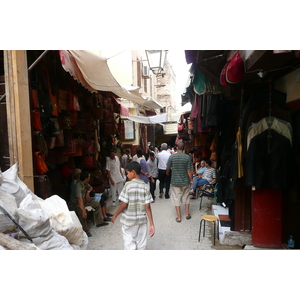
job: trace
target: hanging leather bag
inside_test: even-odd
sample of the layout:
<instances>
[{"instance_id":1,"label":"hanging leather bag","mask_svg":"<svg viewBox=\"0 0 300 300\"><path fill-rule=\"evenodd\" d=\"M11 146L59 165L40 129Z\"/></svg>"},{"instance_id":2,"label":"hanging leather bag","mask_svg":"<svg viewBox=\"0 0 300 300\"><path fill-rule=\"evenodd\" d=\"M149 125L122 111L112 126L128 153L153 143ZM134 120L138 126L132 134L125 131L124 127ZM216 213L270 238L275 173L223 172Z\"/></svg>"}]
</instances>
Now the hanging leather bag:
<instances>
[{"instance_id":1,"label":"hanging leather bag","mask_svg":"<svg viewBox=\"0 0 300 300\"><path fill-rule=\"evenodd\" d=\"M77 145L75 140L68 140L67 145L68 146L64 148L61 152L62 155L71 156L72 156L76 153L76 149Z\"/></svg>"},{"instance_id":2,"label":"hanging leather bag","mask_svg":"<svg viewBox=\"0 0 300 300\"><path fill-rule=\"evenodd\" d=\"M91 141L87 141L83 142L82 147L82 154L84 155L93 154L91 155L95 154L95 141L93 140L89 140Z\"/></svg>"},{"instance_id":3,"label":"hanging leather bag","mask_svg":"<svg viewBox=\"0 0 300 300\"><path fill-rule=\"evenodd\" d=\"M49 170L45 162L45 160L44 155L40 152L34 152L34 158L36 173L40 175L44 175Z\"/></svg>"},{"instance_id":4,"label":"hanging leather bag","mask_svg":"<svg viewBox=\"0 0 300 300\"><path fill-rule=\"evenodd\" d=\"M31 114L32 116L32 124L33 128L35 131L39 131L43 130L43 127L41 121L40 115L40 111L37 109L35 110L33 110Z\"/></svg>"}]
</instances>

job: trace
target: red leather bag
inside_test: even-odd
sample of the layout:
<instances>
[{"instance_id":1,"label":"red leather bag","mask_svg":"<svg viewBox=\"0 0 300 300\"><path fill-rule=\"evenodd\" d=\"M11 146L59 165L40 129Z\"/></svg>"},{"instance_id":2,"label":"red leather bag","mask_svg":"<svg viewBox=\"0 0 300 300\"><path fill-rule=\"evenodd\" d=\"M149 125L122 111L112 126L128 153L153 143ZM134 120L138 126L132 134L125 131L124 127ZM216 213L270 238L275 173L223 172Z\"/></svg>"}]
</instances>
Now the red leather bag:
<instances>
[{"instance_id":1,"label":"red leather bag","mask_svg":"<svg viewBox=\"0 0 300 300\"><path fill-rule=\"evenodd\" d=\"M70 91L68 98L68 110L73 111L80 111L79 101L78 100L78 96L73 94Z\"/></svg>"},{"instance_id":2,"label":"red leather bag","mask_svg":"<svg viewBox=\"0 0 300 300\"><path fill-rule=\"evenodd\" d=\"M85 155L91 154L95 154L95 141L93 140L89 140L91 141L87 141L83 142L82 147L82 154Z\"/></svg>"},{"instance_id":3,"label":"red leather bag","mask_svg":"<svg viewBox=\"0 0 300 300\"><path fill-rule=\"evenodd\" d=\"M226 80L226 72L229 62L227 62L222 70L220 77L220 83L224 86L230 86L230 85Z\"/></svg>"},{"instance_id":4,"label":"red leather bag","mask_svg":"<svg viewBox=\"0 0 300 300\"><path fill-rule=\"evenodd\" d=\"M226 69L226 82L230 84L234 84L242 80L244 73L244 63L241 57L240 53L236 53L232 58L229 63Z\"/></svg>"},{"instance_id":5,"label":"red leather bag","mask_svg":"<svg viewBox=\"0 0 300 300\"><path fill-rule=\"evenodd\" d=\"M32 114L32 125L35 131L39 131L43 130L43 127L41 121L40 115L40 111L37 109L35 110L33 110L31 116Z\"/></svg>"},{"instance_id":6,"label":"red leather bag","mask_svg":"<svg viewBox=\"0 0 300 300\"><path fill-rule=\"evenodd\" d=\"M184 127L184 124L178 124L178 131L183 131Z\"/></svg>"},{"instance_id":7,"label":"red leather bag","mask_svg":"<svg viewBox=\"0 0 300 300\"><path fill-rule=\"evenodd\" d=\"M64 155L71 156L75 154L76 153L76 149L77 145L75 140L69 140L68 143L67 147L62 150L61 154Z\"/></svg>"},{"instance_id":8,"label":"red leather bag","mask_svg":"<svg viewBox=\"0 0 300 300\"><path fill-rule=\"evenodd\" d=\"M94 155L85 155L87 156L83 156L82 159L82 163L83 167L90 168L96 167L95 166L95 159Z\"/></svg>"},{"instance_id":9,"label":"red leather bag","mask_svg":"<svg viewBox=\"0 0 300 300\"><path fill-rule=\"evenodd\" d=\"M39 108L39 104L37 95L37 91L35 89L31 89L30 93L30 97L32 108L35 109Z\"/></svg>"},{"instance_id":10,"label":"red leather bag","mask_svg":"<svg viewBox=\"0 0 300 300\"><path fill-rule=\"evenodd\" d=\"M34 152L34 158L36 173L40 175L44 175L49 170L45 162L45 160L44 155L40 152Z\"/></svg>"}]
</instances>

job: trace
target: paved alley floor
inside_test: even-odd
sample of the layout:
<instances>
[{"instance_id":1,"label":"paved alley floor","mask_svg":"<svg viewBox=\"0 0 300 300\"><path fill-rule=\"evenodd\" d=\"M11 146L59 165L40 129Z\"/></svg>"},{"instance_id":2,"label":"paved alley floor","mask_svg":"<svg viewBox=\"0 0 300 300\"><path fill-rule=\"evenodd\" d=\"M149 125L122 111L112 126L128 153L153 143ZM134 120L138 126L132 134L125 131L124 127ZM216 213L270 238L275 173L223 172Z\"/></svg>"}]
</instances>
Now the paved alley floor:
<instances>
[{"instance_id":1,"label":"paved alley floor","mask_svg":"<svg viewBox=\"0 0 300 300\"><path fill-rule=\"evenodd\" d=\"M227 246L220 244L216 237L216 246L213 245L213 229L212 222L206 222L205 237L201 234L200 242L198 242L199 228L201 216L207 214L211 214L212 200L206 197L203 198L202 207L199 211L199 203L200 199L190 200L190 213L192 218L188 220L185 217L185 209L183 204L181 207L182 220L180 224L175 221L176 213L175 208L172 204L170 199L159 198L157 193L156 200L151 206L155 228L155 234L151 239L148 235L147 250L202 250L225 249L241 249L241 247ZM123 250L123 243L120 219L120 214L114 224L110 222L108 226L97 228L90 223L90 231L93 235L89 239L87 250ZM113 213L119 208L111 206L111 197L107 202L107 211Z\"/></svg>"}]
</instances>

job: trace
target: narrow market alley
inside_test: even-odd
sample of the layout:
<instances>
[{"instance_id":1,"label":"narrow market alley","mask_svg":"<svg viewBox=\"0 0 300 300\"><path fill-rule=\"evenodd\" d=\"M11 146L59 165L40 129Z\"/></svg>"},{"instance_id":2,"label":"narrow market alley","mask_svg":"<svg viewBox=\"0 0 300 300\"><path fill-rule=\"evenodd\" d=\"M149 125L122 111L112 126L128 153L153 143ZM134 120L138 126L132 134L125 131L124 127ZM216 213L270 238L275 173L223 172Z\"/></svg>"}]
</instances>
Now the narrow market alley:
<instances>
[{"instance_id":1,"label":"narrow market alley","mask_svg":"<svg viewBox=\"0 0 300 300\"><path fill-rule=\"evenodd\" d=\"M175 209L170 199L158 198L158 189L156 189L156 198L155 202L151 204L156 233L152 238L148 237L147 250L205 250L228 249L242 249L242 246L233 246L223 245L216 239L215 247L213 244L213 226L208 221L205 227L205 237L201 236L200 242L198 242L199 226L202 215L211 214L211 209L213 202L212 198L203 197L202 207L199 211L199 204L200 198L190 201L190 213L192 217L189 221L185 217L184 205L181 206L181 212L182 220L180 224L175 221L176 214ZM97 228L90 222L90 231L93 235L89 239L87 250L123 250L123 243L120 219L120 215L115 222L101 228ZM111 198L108 199L107 206L107 212L114 213L118 208L118 206L115 207L111 206Z\"/></svg>"}]
</instances>

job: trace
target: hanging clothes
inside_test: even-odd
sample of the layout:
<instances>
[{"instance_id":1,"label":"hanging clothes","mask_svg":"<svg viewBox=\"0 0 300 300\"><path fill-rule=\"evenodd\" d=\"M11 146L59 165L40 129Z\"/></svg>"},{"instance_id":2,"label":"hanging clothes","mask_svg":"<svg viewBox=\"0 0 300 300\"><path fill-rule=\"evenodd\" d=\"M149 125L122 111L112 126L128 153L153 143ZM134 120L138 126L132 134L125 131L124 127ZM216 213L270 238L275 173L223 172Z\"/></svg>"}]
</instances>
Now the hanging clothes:
<instances>
[{"instance_id":1,"label":"hanging clothes","mask_svg":"<svg viewBox=\"0 0 300 300\"><path fill-rule=\"evenodd\" d=\"M252 138L257 135L270 128L273 129L280 134L283 135L289 139L292 146L292 128L291 124L280 119L273 117L266 117L262 119L257 123L254 123L250 126L248 130L247 141L247 150L248 148Z\"/></svg>"},{"instance_id":2,"label":"hanging clothes","mask_svg":"<svg viewBox=\"0 0 300 300\"><path fill-rule=\"evenodd\" d=\"M247 154L246 167L246 186L255 186L255 188L265 188L282 189L290 187L292 182L292 167L291 160L293 156L292 147L289 139L272 129L268 129L252 138L249 147Z\"/></svg>"}]
</instances>

